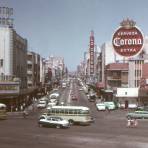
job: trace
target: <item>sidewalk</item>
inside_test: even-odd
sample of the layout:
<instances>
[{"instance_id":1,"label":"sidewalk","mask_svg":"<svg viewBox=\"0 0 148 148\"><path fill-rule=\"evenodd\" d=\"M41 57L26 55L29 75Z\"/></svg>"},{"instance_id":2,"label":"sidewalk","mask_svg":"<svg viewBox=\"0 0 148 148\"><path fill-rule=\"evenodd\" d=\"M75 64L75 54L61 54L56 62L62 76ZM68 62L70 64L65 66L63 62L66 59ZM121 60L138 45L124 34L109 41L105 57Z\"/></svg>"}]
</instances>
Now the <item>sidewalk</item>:
<instances>
[{"instance_id":1,"label":"sidewalk","mask_svg":"<svg viewBox=\"0 0 148 148\"><path fill-rule=\"evenodd\" d=\"M37 108L36 107L36 103L32 104L25 108L24 110L28 112L29 114L35 112ZM12 112L7 112L7 115L10 116L14 116L14 117L18 116L22 116L23 111L14 111Z\"/></svg>"}]
</instances>

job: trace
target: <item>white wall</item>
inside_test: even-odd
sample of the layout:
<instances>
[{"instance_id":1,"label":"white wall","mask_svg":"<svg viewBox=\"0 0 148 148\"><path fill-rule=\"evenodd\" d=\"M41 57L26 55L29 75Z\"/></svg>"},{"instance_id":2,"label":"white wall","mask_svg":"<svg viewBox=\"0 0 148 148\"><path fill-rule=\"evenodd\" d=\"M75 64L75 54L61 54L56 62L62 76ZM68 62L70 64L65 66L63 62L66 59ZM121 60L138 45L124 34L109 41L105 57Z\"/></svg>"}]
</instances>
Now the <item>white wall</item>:
<instances>
[{"instance_id":1,"label":"white wall","mask_svg":"<svg viewBox=\"0 0 148 148\"><path fill-rule=\"evenodd\" d=\"M0 68L0 74L3 73L6 75L12 75L13 71L12 66L13 62L12 64L12 49L11 34L12 32L10 28L6 28L0 27L0 59L3 59L4 63L3 62L3 67Z\"/></svg>"}]
</instances>

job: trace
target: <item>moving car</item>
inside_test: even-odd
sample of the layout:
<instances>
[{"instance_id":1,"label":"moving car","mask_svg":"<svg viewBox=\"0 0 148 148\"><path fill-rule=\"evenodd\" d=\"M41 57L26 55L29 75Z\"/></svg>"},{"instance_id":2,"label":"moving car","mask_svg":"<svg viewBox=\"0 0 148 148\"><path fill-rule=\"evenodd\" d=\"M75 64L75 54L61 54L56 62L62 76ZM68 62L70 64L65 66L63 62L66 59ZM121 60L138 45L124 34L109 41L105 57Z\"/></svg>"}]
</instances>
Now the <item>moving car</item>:
<instances>
[{"instance_id":1,"label":"moving car","mask_svg":"<svg viewBox=\"0 0 148 148\"><path fill-rule=\"evenodd\" d=\"M64 119L60 117L52 116L41 116L39 119L38 123L40 127L42 126L49 127L62 128L66 128L70 127L69 121Z\"/></svg>"},{"instance_id":2,"label":"moving car","mask_svg":"<svg viewBox=\"0 0 148 148\"><path fill-rule=\"evenodd\" d=\"M42 101L40 100L37 105L37 108L46 108L47 102L43 100Z\"/></svg>"},{"instance_id":3,"label":"moving car","mask_svg":"<svg viewBox=\"0 0 148 148\"><path fill-rule=\"evenodd\" d=\"M143 111L145 110L142 111L138 110L140 111L136 110L138 111L132 112L127 113L126 117L129 119L133 118L138 119L148 119L148 111Z\"/></svg>"}]
</instances>

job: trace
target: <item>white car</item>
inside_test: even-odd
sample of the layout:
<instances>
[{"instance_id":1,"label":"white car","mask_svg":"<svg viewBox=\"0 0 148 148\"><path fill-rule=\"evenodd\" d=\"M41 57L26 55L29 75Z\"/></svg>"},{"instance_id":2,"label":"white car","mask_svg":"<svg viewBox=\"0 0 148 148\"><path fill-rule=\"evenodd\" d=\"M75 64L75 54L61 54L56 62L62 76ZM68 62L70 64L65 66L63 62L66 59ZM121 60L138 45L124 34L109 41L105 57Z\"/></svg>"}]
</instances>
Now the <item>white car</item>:
<instances>
[{"instance_id":1,"label":"white car","mask_svg":"<svg viewBox=\"0 0 148 148\"><path fill-rule=\"evenodd\" d=\"M98 111L105 111L106 109L106 107L104 103L97 103L96 106Z\"/></svg>"},{"instance_id":2,"label":"white car","mask_svg":"<svg viewBox=\"0 0 148 148\"><path fill-rule=\"evenodd\" d=\"M108 108L110 110L112 110L116 109L115 103L111 101L107 101L109 102L104 102L104 103L107 109Z\"/></svg>"},{"instance_id":3,"label":"white car","mask_svg":"<svg viewBox=\"0 0 148 148\"><path fill-rule=\"evenodd\" d=\"M38 100L38 102L43 101L48 101L48 98L45 96L41 98Z\"/></svg>"},{"instance_id":4,"label":"white car","mask_svg":"<svg viewBox=\"0 0 148 148\"><path fill-rule=\"evenodd\" d=\"M39 101L37 105L37 108L46 108L47 102L45 101Z\"/></svg>"},{"instance_id":5,"label":"white car","mask_svg":"<svg viewBox=\"0 0 148 148\"><path fill-rule=\"evenodd\" d=\"M49 127L62 128L66 128L70 127L69 121L64 119L60 117L48 116L44 117L46 116L41 116L39 119L38 123L40 127L43 126Z\"/></svg>"}]
</instances>

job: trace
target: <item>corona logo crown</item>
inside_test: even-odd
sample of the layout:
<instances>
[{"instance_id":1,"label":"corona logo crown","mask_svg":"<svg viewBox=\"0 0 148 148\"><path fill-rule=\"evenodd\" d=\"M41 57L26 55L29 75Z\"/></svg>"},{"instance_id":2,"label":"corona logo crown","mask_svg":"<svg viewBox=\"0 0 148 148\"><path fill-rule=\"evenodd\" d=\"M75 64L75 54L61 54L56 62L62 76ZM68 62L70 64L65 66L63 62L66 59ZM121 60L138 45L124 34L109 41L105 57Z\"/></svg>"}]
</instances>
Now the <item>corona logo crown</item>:
<instances>
[{"instance_id":1,"label":"corona logo crown","mask_svg":"<svg viewBox=\"0 0 148 148\"><path fill-rule=\"evenodd\" d=\"M128 19L123 20L120 24L121 26L127 29L134 27L136 24L136 22L127 18Z\"/></svg>"}]
</instances>

